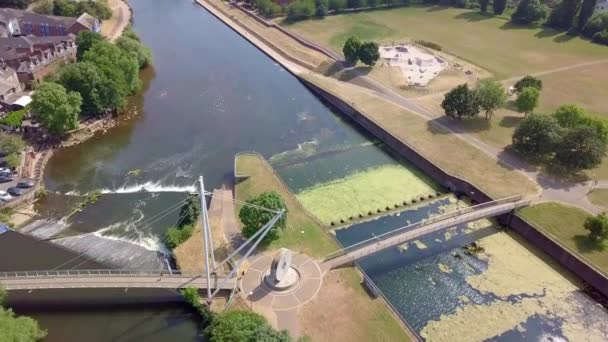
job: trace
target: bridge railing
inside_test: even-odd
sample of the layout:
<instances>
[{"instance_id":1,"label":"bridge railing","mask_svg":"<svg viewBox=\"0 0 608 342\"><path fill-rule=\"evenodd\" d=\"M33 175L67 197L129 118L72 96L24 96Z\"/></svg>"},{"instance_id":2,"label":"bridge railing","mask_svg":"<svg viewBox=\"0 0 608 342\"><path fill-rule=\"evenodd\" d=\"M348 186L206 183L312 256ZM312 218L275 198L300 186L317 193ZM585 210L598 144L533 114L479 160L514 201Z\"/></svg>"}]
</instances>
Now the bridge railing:
<instances>
[{"instance_id":1,"label":"bridge railing","mask_svg":"<svg viewBox=\"0 0 608 342\"><path fill-rule=\"evenodd\" d=\"M457 217L472 212L481 210L486 208L503 204L516 202L523 200L523 195L516 195L497 200L483 203L456 210L451 212L442 214L407 225L399 228L373 237L343 248L327 255L322 261L327 261L342 256L354 250L367 246L371 244L394 236L406 231L418 228L422 226Z\"/></svg>"},{"instance_id":2,"label":"bridge railing","mask_svg":"<svg viewBox=\"0 0 608 342\"><path fill-rule=\"evenodd\" d=\"M30 278L53 277L57 277L61 278L66 277L89 277L112 276L169 276L198 277L203 275L200 273L194 272L190 272L159 270L133 270L111 269L91 269L89 270L45 270L23 271L18 271L0 272L0 279L13 278Z\"/></svg>"}]
</instances>

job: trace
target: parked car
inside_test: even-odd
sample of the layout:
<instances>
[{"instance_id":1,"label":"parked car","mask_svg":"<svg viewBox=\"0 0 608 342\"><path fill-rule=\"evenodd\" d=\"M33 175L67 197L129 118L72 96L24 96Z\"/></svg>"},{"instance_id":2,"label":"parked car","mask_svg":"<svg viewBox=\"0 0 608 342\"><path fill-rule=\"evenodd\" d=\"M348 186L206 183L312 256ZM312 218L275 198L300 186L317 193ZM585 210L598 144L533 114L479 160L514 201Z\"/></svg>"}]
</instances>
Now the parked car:
<instances>
[{"instance_id":1,"label":"parked car","mask_svg":"<svg viewBox=\"0 0 608 342\"><path fill-rule=\"evenodd\" d=\"M12 198L10 194L9 194L5 191L0 191L0 201L7 202L11 200L12 200Z\"/></svg>"},{"instance_id":2,"label":"parked car","mask_svg":"<svg viewBox=\"0 0 608 342\"><path fill-rule=\"evenodd\" d=\"M19 188L24 189L31 188L34 186L34 182L31 180L29 180L25 179L27 180L22 180L18 182L16 186Z\"/></svg>"},{"instance_id":3,"label":"parked car","mask_svg":"<svg viewBox=\"0 0 608 342\"><path fill-rule=\"evenodd\" d=\"M7 189L7 191L10 195L15 196L19 196L23 194L23 193L22 189L15 187L11 187Z\"/></svg>"},{"instance_id":4,"label":"parked car","mask_svg":"<svg viewBox=\"0 0 608 342\"><path fill-rule=\"evenodd\" d=\"M14 179L12 177L8 176L4 176L0 175L0 183L5 183L10 182Z\"/></svg>"}]
</instances>

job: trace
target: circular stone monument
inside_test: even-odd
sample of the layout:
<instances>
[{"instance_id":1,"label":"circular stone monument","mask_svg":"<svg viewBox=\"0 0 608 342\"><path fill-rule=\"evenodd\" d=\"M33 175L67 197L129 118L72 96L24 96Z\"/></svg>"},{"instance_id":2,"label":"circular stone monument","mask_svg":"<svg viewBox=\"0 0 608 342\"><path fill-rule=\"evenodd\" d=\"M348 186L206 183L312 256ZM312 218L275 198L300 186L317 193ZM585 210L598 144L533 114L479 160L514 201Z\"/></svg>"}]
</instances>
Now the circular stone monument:
<instances>
[{"instance_id":1,"label":"circular stone monument","mask_svg":"<svg viewBox=\"0 0 608 342\"><path fill-rule=\"evenodd\" d=\"M275 291L285 291L291 289L298 283L300 276L299 272L292 266L293 253L288 248L281 248L275 255L272 261L270 269L265 272L263 278L266 285L271 289Z\"/></svg>"}]
</instances>

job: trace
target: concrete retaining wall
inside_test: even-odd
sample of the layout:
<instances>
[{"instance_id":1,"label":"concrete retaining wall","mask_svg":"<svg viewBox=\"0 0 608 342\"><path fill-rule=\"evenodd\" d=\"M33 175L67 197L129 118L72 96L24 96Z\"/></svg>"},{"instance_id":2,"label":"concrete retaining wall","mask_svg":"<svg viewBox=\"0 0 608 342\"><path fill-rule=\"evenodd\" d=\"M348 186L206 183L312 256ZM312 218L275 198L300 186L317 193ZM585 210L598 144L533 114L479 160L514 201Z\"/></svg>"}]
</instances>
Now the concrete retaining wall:
<instances>
[{"instance_id":1,"label":"concrete retaining wall","mask_svg":"<svg viewBox=\"0 0 608 342\"><path fill-rule=\"evenodd\" d=\"M464 195L479 203L491 201L491 197L475 186L466 181L451 175L427 159L421 154L393 135L378 124L339 98L314 84L300 78L303 83L317 95L329 103L342 113L361 126L389 146L395 151L449 190L458 195ZM562 266L573 273L592 286L608 298L608 277L598 270L589 265L580 259L571 251L517 215L505 214L497 217L499 223L509 226L532 244L555 259Z\"/></svg>"}]
</instances>

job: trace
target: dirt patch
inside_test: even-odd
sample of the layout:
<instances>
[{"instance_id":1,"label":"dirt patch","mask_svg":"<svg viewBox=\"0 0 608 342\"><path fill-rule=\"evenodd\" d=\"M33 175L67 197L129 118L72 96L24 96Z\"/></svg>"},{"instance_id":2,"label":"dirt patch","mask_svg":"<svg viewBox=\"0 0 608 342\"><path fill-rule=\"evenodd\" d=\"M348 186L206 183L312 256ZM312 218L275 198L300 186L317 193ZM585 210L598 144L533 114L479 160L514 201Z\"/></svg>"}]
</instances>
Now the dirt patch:
<instances>
[{"instance_id":1,"label":"dirt patch","mask_svg":"<svg viewBox=\"0 0 608 342\"><path fill-rule=\"evenodd\" d=\"M299 316L302 334L310 336L315 341L404 341L408 339L399 326L385 307L383 302L378 299L373 300L364 290L360 284L360 275L352 269L330 271L325 275L323 285L316 298L300 309Z\"/></svg>"}]
</instances>

